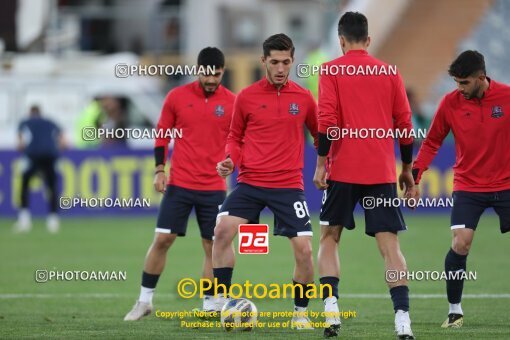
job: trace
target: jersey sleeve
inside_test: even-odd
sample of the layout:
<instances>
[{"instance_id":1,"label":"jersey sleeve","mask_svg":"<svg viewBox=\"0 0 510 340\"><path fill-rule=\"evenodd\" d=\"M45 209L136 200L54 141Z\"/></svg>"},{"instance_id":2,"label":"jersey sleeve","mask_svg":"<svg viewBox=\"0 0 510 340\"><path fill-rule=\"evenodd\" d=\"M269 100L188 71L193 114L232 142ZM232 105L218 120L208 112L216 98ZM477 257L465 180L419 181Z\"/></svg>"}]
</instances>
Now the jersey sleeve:
<instances>
[{"instance_id":1,"label":"jersey sleeve","mask_svg":"<svg viewBox=\"0 0 510 340\"><path fill-rule=\"evenodd\" d=\"M318 120L318 132L322 134L326 134L329 127L340 127L340 114L339 110L338 97L335 84L334 77L326 74L319 74L319 89Z\"/></svg>"},{"instance_id":2,"label":"jersey sleeve","mask_svg":"<svg viewBox=\"0 0 510 340\"><path fill-rule=\"evenodd\" d=\"M234 164L237 165L240 160L242 143L243 143L244 133L246 126L246 118L242 106L241 102L242 102L243 93L241 92L235 99L233 112L232 119L226 145L225 152L227 157L230 157Z\"/></svg>"},{"instance_id":3,"label":"jersey sleeve","mask_svg":"<svg viewBox=\"0 0 510 340\"><path fill-rule=\"evenodd\" d=\"M393 112L394 126L399 132L399 144L404 145L408 145L413 143L414 139L412 136L411 131L413 129L412 122L412 114L409 102L407 96L406 91L401 75L397 74L396 78L395 87L395 95L393 103Z\"/></svg>"},{"instance_id":4,"label":"jersey sleeve","mask_svg":"<svg viewBox=\"0 0 510 340\"><path fill-rule=\"evenodd\" d=\"M155 147L164 147L164 158L166 161L168 154L168 146L170 142L171 138L168 136L172 135L164 132L170 129L174 128L175 124L176 117L175 108L175 95L173 91L169 92L164 101L159 120L157 126L158 133L158 137L155 141Z\"/></svg>"},{"instance_id":5,"label":"jersey sleeve","mask_svg":"<svg viewBox=\"0 0 510 340\"><path fill-rule=\"evenodd\" d=\"M309 90L308 94L310 102L308 109L306 118L305 123L308 129L314 140L314 145L317 150L318 146L318 107L312 94Z\"/></svg>"},{"instance_id":6,"label":"jersey sleeve","mask_svg":"<svg viewBox=\"0 0 510 340\"><path fill-rule=\"evenodd\" d=\"M22 133L23 129L25 128L27 124L26 120L24 121L22 121L18 126L18 130L17 128L18 133Z\"/></svg>"},{"instance_id":7,"label":"jersey sleeve","mask_svg":"<svg viewBox=\"0 0 510 340\"><path fill-rule=\"evenodd\" d=\"M441 102L436 113L435 114L427 135L419 151L416 159L413 165L413 170L416 174L415 182L418 184L421 178L422 173L427 170L429 165L435 157L443 141L448 134L451 128L448 122L446 114L447 114L446 96Z\"/></svg>"}]
</instances>

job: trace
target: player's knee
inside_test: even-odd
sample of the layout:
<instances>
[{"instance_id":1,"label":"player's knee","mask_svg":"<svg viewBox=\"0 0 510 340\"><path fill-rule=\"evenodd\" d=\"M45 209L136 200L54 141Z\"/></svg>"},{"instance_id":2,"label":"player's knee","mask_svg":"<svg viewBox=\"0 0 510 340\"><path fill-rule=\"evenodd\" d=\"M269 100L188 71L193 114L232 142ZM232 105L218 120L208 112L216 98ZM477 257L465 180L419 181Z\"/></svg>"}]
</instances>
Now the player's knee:
<instances>
[{"instance_id":1,"label":"player's knee","mask_svg":"<svg viewBox=\"0 0 510 340\"><path fill-rule=\"evenodd\" d=\"M154 246L160 249L168 249L172 244L178 235L174 234L159 233L155 239L154 244Z\"/></svg>"},{"instance_id":2,"label":"player's knee","mask_svg":"<svg viewBox=\"0 0 510 340\"><path fill-rule=\"evenodd\" d=\"M312 247L310 243L303 243L296 247L296 259L300 262L308 262L312 261Z\"/></svg>"},{"instance_id":3,"label":"player's knee","mask_svg":"<svg viewBox=\"0 0 510 340\"><path fill-rule=\"evenodd\" d=\"M321 230L320 243L326 243L332 241L336 243L338 243L340 238L339 228L337 227L327 227L329 228L324 228Z\"/></svg>"},{"instance_id":4,"label":"player's knee","mask_svg":"<svg viewBox=\"0 0 510 340\"><path fill-rule=\"evenodd\" d=\"M232 227L230 223L223 221L225 220L220 220L217 224L214 230L214 243L217 245L225 243L229 243L230 239L230 236Z\"/></svg>"},{"instance_id":5,"label":"player's knee","mask_svg":"<svg viewBox=\"0 0 510 340\"><path fill-rule=\"evenodd\" d=\"M466 255L469 253L471 246L472 240L466 238L460 237L455 237L453 243L453 250L458 254L462 255Z\"/></svg>"}]
</instances>

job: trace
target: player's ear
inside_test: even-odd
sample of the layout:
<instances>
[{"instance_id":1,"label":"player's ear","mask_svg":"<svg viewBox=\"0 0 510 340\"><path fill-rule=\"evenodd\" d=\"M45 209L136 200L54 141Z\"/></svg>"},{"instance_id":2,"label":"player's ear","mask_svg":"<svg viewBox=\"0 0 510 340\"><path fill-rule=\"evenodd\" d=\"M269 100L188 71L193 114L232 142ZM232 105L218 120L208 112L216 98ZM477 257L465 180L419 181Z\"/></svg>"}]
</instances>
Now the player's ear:
<instances>
[{"instance_id":1,"label":"player's ear","mask_svg":"<svg viewBox=\"0 0 510 340\"><path fill-rule=\"evenodd\" d=\"M264 55L262 55L261 58L261 63L264 64L265 64L265 59L266 59Z\"/></svg>"},{"instance_id":2,"label":"player's ear","mask_svg":"<svg viewBox=\"0 0 510 340\"><path fill-rule=\"evenodd\" d=\"M368 35L365 47L368 48L371 42L371 37L369 36Z\"/></svg>"}]
</instances>

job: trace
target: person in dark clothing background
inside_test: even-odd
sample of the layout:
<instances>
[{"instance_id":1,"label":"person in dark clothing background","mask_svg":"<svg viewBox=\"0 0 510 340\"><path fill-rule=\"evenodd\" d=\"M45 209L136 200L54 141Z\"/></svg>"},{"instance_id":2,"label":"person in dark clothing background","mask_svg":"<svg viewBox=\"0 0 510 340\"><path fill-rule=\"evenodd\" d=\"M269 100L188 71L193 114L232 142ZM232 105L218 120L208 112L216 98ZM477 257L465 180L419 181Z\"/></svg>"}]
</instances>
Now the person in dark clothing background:
<instances>
[{"instance_id":1,"label":"person in dark clothing background","mask_svg":"<svg viewBox=\"0 0 510 340\"><path fill-rule=\"evenodd\" d=\"M29 232L32 226L29 208L29 188L30 180L39 173L42 173L44 182L49 192L49 213L47 219L47 228L49 232L56 233L59 229L60 225L57 213L58 198L57 197L57 174L55 168L60 149L64 146L63 136L60 128L52 121L42 117L40 108L34 104L30 109L29 118L21 122L18 128L18 150L22 152L25 157L27 162L23 168L21 194L21 207L17 221L15 225L15 230L19 232Z\"/></svg>"}]
</instances>

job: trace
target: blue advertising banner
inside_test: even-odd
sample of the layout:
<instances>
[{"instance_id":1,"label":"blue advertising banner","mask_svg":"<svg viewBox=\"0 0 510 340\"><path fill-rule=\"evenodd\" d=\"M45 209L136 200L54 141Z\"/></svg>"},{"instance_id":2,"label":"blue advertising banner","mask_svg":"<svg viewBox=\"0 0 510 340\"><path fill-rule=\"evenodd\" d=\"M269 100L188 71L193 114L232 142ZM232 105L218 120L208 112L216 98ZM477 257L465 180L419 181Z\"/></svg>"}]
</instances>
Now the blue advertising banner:
<instances>
[{"instance_id":1,"label":"blue advertising banner","mask_svg":"<svg viewBox=\"0 0 510 340\"><path fill-rule=\"evenodd\" d=\"M62 211L63 215L83 216L91 214L98 215L115 215L128 213L141 214L156 214L162 196L153 189L154 167L153 150L105 149L97 150L69 150L63 153L58 163L59 185L59 197L88 199L92 198L129 199L150 202L149 206L144 205L127 208L115 206L108 208L89 208L76 206L71 209ZM21 155L14 151L0 151L0 215L14 217L20 204L21 178L22 170L26 163ZM453 173L451 167L454 163L455 153L454 144L445 144L440 150L430 169L424 175L421 186L422 198L450 198L453 185ZM317 213L320 209L322 192L316 189L312 182L316 160L316 151L308 144L305 151L305 167L304 171L305 191L310 212ZM43 215L48 211L44 185L40 178L34 178L30 185L30 207L33 215ZM429 213L450 211L446 208L418 208ZM231 176L229 186L234 186L235 176ZM397 165L397 174L401 166Z\"/></svg>"}]
</instances>

